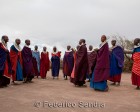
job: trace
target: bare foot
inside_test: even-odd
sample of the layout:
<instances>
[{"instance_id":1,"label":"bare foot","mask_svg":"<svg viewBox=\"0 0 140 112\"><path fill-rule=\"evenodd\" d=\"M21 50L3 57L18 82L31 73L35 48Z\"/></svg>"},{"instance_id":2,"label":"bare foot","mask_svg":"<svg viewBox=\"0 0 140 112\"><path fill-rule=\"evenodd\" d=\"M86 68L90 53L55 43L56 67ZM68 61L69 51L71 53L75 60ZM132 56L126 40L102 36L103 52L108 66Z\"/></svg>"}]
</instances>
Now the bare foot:
<instances>
[{"instance_id":1,"label":"bare foot","mask_svg":"<svg viewBox=\"0 0 140 112\"><path fill-rule=\"evenodd\" d=\"M107 87L104 91L104 92L108 92L109 91L109 87L107 85Z\"/></svg>"},{"instance_id":2,"label":"bare foot","mask_svg":"<svg viewBox=\"0 0 140 112\"><path fill-rule=\"evenodd\" d=\"M138 85L136 88L138 91L140 89Z\"/></svg>"},{"instance_id":3,"label":"bare foot","mask_svg":"<svg viewBox=\"0 0 140 112\"><path fill-rule=\"evenodd\" d=\"M111 85L116 85L115 81L114 83L111 83Z\"/></svg>"}]
</instances>

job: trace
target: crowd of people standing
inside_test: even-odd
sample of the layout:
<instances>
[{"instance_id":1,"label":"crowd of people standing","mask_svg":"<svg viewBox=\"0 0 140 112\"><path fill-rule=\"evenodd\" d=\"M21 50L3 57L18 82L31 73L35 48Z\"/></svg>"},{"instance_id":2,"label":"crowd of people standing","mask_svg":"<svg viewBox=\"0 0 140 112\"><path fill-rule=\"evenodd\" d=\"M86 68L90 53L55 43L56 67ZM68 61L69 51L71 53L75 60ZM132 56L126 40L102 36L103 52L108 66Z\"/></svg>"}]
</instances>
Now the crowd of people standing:
<instances>
[{"instance_id":1,"label":"crowd of people standing","mask_svg":"<svg viewBox=\"0 0 140 112\"><path fill-rule=\"evenodd\" d=\"M88 50L86 46L86 40L82 38L79 42L78 46L74 49L69 45L67 46L67 50L64 55L63 60L63 69L64 79L67 80L69 76L70 81L77 87L85 86L86 88L86 80L87 78L90 83L90 87L96 90L103 91L108 91L109 87L107 82L109 81L113 82L112 85L120 86L121 80L121 76L123 71L124 61L124 49L120 46L116 45L116 40L111 40L112 47L109 48L109 47L106 36L105 35L101 36L101 44L100 44L98 49L94 49L92 45L89 46ZM59 76L60 64L61 52L57 50L57 47L53 47L53 51L51 54L51 60L49 60L49 52L47 51L47 47L43 46L43 51L40 53L38 50L38 46L36 45L33 51L29 46L30 46L30 40L25 40L25 45L22 50L20 46L21 41L20 39L16 39L14 44L10 47L10 51L8 50L7 45L7 44L9 40L8 36L2 36L0 44L0 87L5 87L9 85L11 81L9 80L12 79L12 83L15 84L17 80L18 81L22 81L25 83L30 83L35 76L38 77L36 78L41 77L42 79L46 79L47 72L49 71L51 64L51 71L53 79L57 78L58 80ZM137 86L137 90L138 89L140 88L140 39L138 38L137 37L134 41L134 49L132 53L133 66L132 69L132 84Z\"/></svg>"}]
</instances>

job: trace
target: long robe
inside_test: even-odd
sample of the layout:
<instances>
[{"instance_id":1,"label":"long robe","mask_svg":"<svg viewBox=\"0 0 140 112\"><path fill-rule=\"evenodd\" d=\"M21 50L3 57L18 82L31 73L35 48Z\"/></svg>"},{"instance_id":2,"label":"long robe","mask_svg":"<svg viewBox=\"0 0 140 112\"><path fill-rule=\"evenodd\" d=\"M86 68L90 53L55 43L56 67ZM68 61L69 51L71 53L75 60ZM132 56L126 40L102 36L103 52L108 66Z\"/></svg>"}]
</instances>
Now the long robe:
<instances>
[{"instance_id":1,"label":"long robe","mask_svg":"<svg viewBox=\"0 0 140 112\"><path fill-rule=\"evenodd\" d=\"M133 62L132 73L132 78L131 76L132 82L132 84L138 86L140 86L140 47L136 48L135 48L133 52L132 58Z\"/></svg>"},{"instance_id":2,"label":"long robe","mask_svg":"<svg viewBox=\"0 0 140 112\"><path fill-rule=\"evenodd\" d=\"M23 79L22 64L22 60L21 51L19 51L13 44L10 49L10 57L12 68L12 80L15 81L22 81Z\"/></svg>"},{"instance_id":3,"label":"long robe","mask_svg":"<svg viewBox=\"0 0 140 112\"><path fill-rule=\"evenodd\" d=\"M12 70L11 67L10 57L8 49L7 50L1 42L0 44L0 87L7 86L9 83L10 85L10 79Z\"/></svg>"},{"instance_id":4,"label":"long robe","mask_svg":"<svg viewBox=\"0 0 140 112\"><path fill-rule=\"evenodd\" d=\"M74 60L73 53L72 51L70 52L65 52L65 54L63 60L63 70L64 76L70 76L72 72L74 64Z\"/></svg>"},{"instance_id":5,"label":"long robe","mask_svg":"<svg viewBox=\"0 0 140 112\"><path fill-rule=\"evenodd\" d=\"M86 45L81 45L77 52L76 51L76 56L75 69L74 73L75 77L74 75L75 80L74 78L75 81L74 82L75 85L82 86L84 83L85 85L86 76L88 69L88 63L87 50Z\"/></svg>"},{"instance_id":6,"label":"long robe","mask_svg":"<svg viewBox=\"0 0 140 112\"><path fill-rule=\"evenodd\" d=\"M93 72L94 68L96 64L96 59L97 53L94 51L88 51L87 55L88 53L88 71L87 75L89 75L86 77L91 78L91 76Z\"/></svg>"},{"instance_id":7,"label":"long robe","mask_svg":"<svg viewBox=\"0 0 140 112\"><path fill-rule=\"evenodd\" d=\"M52 76L54 77L58 77L59 76L60 64L60 55L61 57L60 52L57 53L52 53L51 61L52 65L51 64L52 72Z\"/></svg>"},{"instance_id":8,"label":"long robe","mask_svg":"<svg viewBox=\"0 0 140 112\"><path fill-rule=\"evenodd\" d=\"M44 53L43 51L41 54L41 61L40 70L40 74L41 78L46 78L47 71L49 71L50 67L49 54L48 52Z\"/></svg>"},{"instance_id":9,"label":"long robe","mask_svg":"<svg viewBox=\"0 0 140 112\"><path fill-rule=\"evenodd\" d=\"M24 46L24 47L22 51L23 67L23 74L24 78L27 78L28 80L32 80L32 79L34 76L33 70L33 66L32 53L31 49L28 47Z\"/></svg>"},{"instance_id":10,"label":"long robe","mask_svg":"<svg viewBox=\"0 0 140 112\"><path fill-rule=\"evenodd\" d=\"M124 64L124 54L123 49L119 46L115 46L117 47L113 48L110 54L110 75L109 80L113 82L120 82L121 81L121 77L122 71Z\"/></svg>"},{"instance_id":11,"label":"long robe","mask_svg":"<svg viewBox=\"0 0 140 112\"><path fill-rule=\"evenodd\" d=\"M36 72L37 77L38 76L40 71L40 52L38 51L32 51L32 53L34 60L34 65L35 67L34 68ZM37 66L37 67L36 68L36 66Z\"/></svg>"},{"instance_id":12,"label":"long robe","mask_svg":"<svg viewBox=\"0 0 140 112\"><path fill-rule=\"evenodd\" d=\"M73 83L74 83L74 78L75 74L74 76L75 68L76 56L76 52L74 52L74 65L71 75L70 82Z\"/></svg>"},{"instance_id":13,"label":"long robe","mask_svg":"<svg viewBox=\"0 0 140 112\"><path fill-rule=\"evenodd\" d=\"M107 86L108 88L107 83L107 79L109 78L110 70L110 65L109 54L109 50L108 43L104 43L106 44L103 44L97 53L97 58L96 65L94 71L92 75L92 79L91 79L92 81L90 83L90 87L96 89L94 90L99 90L103 91L106 90Z\"/></svg>"},{"instance_id":14,"label":"long robe","mask_svg":"<svg viewBox=\"0 0 140 112\"><path fill-rule=\"evenodd\" d=\"M38 77L39 75L38 66L37 65L37 61L35 57L32 57L33 67L33 71L34 75Z\"/></svg>"}]
</instances>

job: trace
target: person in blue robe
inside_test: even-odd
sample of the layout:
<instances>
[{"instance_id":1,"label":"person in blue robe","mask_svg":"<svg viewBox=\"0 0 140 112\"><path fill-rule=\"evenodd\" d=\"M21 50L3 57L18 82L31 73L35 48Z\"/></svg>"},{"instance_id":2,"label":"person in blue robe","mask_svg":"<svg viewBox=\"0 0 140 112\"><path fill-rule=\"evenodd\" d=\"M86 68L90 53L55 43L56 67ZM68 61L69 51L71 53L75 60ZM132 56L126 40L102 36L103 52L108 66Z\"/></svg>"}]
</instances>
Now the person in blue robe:
<instances>
[{"instance_id":1,"label":"person in blue robe","mask_svg":"<svg viewBox=\"0 0 140 112\"><path fill-rule=\"evenodd\" d=\"M56 47L54 47L53 50L51 60L52 66L51 64L52 70L52 72L53 80L56 76L58 80L60 67L60 62L61 52L58 52Z\"/></svg>"},{"instance_id":2,"label":"person in blue robe","mask_svg":"<svg viewBox=\"0 0 140 112\"><path fill-rule=\"evenodd\" d=\"M35 49L36 50L32 51L32 53L34 60L33 65L34 63L34 71L36 76L38 77L40 72L40 52L38 50L38 46L36 44ZM37 67L37 68L36 69L36 67Z\"/></svg>"},{"instance_id":3,"label":"person in blue robe","mask_svg":"<svg viewBox=\"0 0 140 112\"><path fill-rule=\"evenodd\" d=\"M111 44L112 42L112 48L109 50L111 51L110 54L110 75L109 79L112 83L113 81L112 85L117 85L115 84L120 85L121 80L121 76L124 64L124 52L122 48L122 47L116 45L116 40L112 40Z\"/></svg>"}]
</instances>

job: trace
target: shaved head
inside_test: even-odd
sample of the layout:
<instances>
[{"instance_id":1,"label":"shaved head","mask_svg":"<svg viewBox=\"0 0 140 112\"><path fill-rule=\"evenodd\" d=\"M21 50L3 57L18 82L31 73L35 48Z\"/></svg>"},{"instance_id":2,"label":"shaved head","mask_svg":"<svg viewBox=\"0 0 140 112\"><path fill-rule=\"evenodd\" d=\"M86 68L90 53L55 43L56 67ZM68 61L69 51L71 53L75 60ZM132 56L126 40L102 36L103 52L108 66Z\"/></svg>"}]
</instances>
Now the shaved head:
<instances>
[{"instance_id":1,"label":"shaved head","mask_svg":"<svg viewBox=\"0 0 140 112\"><path fill-rule=\"evenodd\" d=\"M80 47L78 44L76 47L77 51Z\"/></svg>"},{"instance_id":2,"label":"shaved head","mask_svg":"<svg viewBox=\"0 0 140 112\"><path fill-rule=\"evenodd\" d=\"M136 38L134 41L134 45L138 46L137 45L140 43L140 38Z\"/></svg>"},{"instance_id":3,"label":"shaved head","mask_svg":"<svg viewBox=\"0 0 140 112\"><path fill-rule=\"evenodd\" d=\"M54 46L53 49L54 52L58 51L57 50L56 46Z\"/></svg>"},{"instance_id":4,"label":"shaved head","mask_svg":"<svg viewBox=\"0 0 140 112\"><path fill-rule=\"evenodd\" d=\"M80 39L79 44L80 46L83 42L85 45L86 41L85 39Z\"/></svg>"},{"instance_id":5,"label":"shaved head","mask_svg":"<svg viewBox=\"0 0 140 112\"><path fill-rule=\"evenodd\" d=\"M4 37L3 35L1 39L2 39L6 44L9 40L8 36L4 35Z\"/></svg>"},{"instance_id":6,"label":"shaved head","mask_svg":"<svg viewBox=\"0 0 140 112\"><path fill-rule=\"evenodd\" d=\"M29 47L30 43L30 40L28 39L26 40L25 41L26 45L28 45Z\"/></svg>"},{"instance_id":7,"label":"shaved head","mask_svg":"<svg viewBox=\"0 0 140 112\"><path fill-rule=\"evenodd\" d=\"M16 39L15 42L17 45L20 45L21 41L20 39Z\"/></svg>"},{"instance_id":8,"label":"shaved head","mask_svg":"<svg viewBox=\"0 0 140 112\"><path fill-rule=\"evenodd\" d=\"M47 49L48 48L44 46L43 49L43 51L46 51Z\"/></svg>"},{"instance_id":9,"label":"shaved head","mask_svg":"<svg viewBox=\"0 0 140 112\"><path fill-rule=\"evenodd\" d=\"M71 48L71 46L69 44L67 47L67 50L70 50Z\"/></svg>"},{"instance_id":10,"label":"shaved head","mask_svg":"<svg viewBox=\"0 0 140 112\"><path fill-rule=\"evenodd\" d=\"M101 38L101 42L105 42L107 39L108 38L104 35L102 35Z\"/></svg>"},{"instance_id":11,"label":"shaved head","mask_svg":"<svg viewBox=\"0 0 140 112\"><path fill-rule=\"evenodd\" d=\"M34 48L36 49L34 50L38 50L38 46L36 44Z\"/></svg>"},{"instance_id":12,"label":"shaved head","mask_svg":"<svg viewBox=\"0 0 140 112\"><path fill-rule=\"evenodd\" d=\"M91 51L93 50L93 46L91 44L89 47L90 52Z\"/></svg>"},{"instance_id":13,"label":"shaved head","mask_svg":"<svg viewBox=\"0 0 140 112\"><path fill-rule=\"evenodd\" d=\"M115 46L116 44L116 40L112 40L111 42L112 46Z\"/></svg>"}]
</instances>

